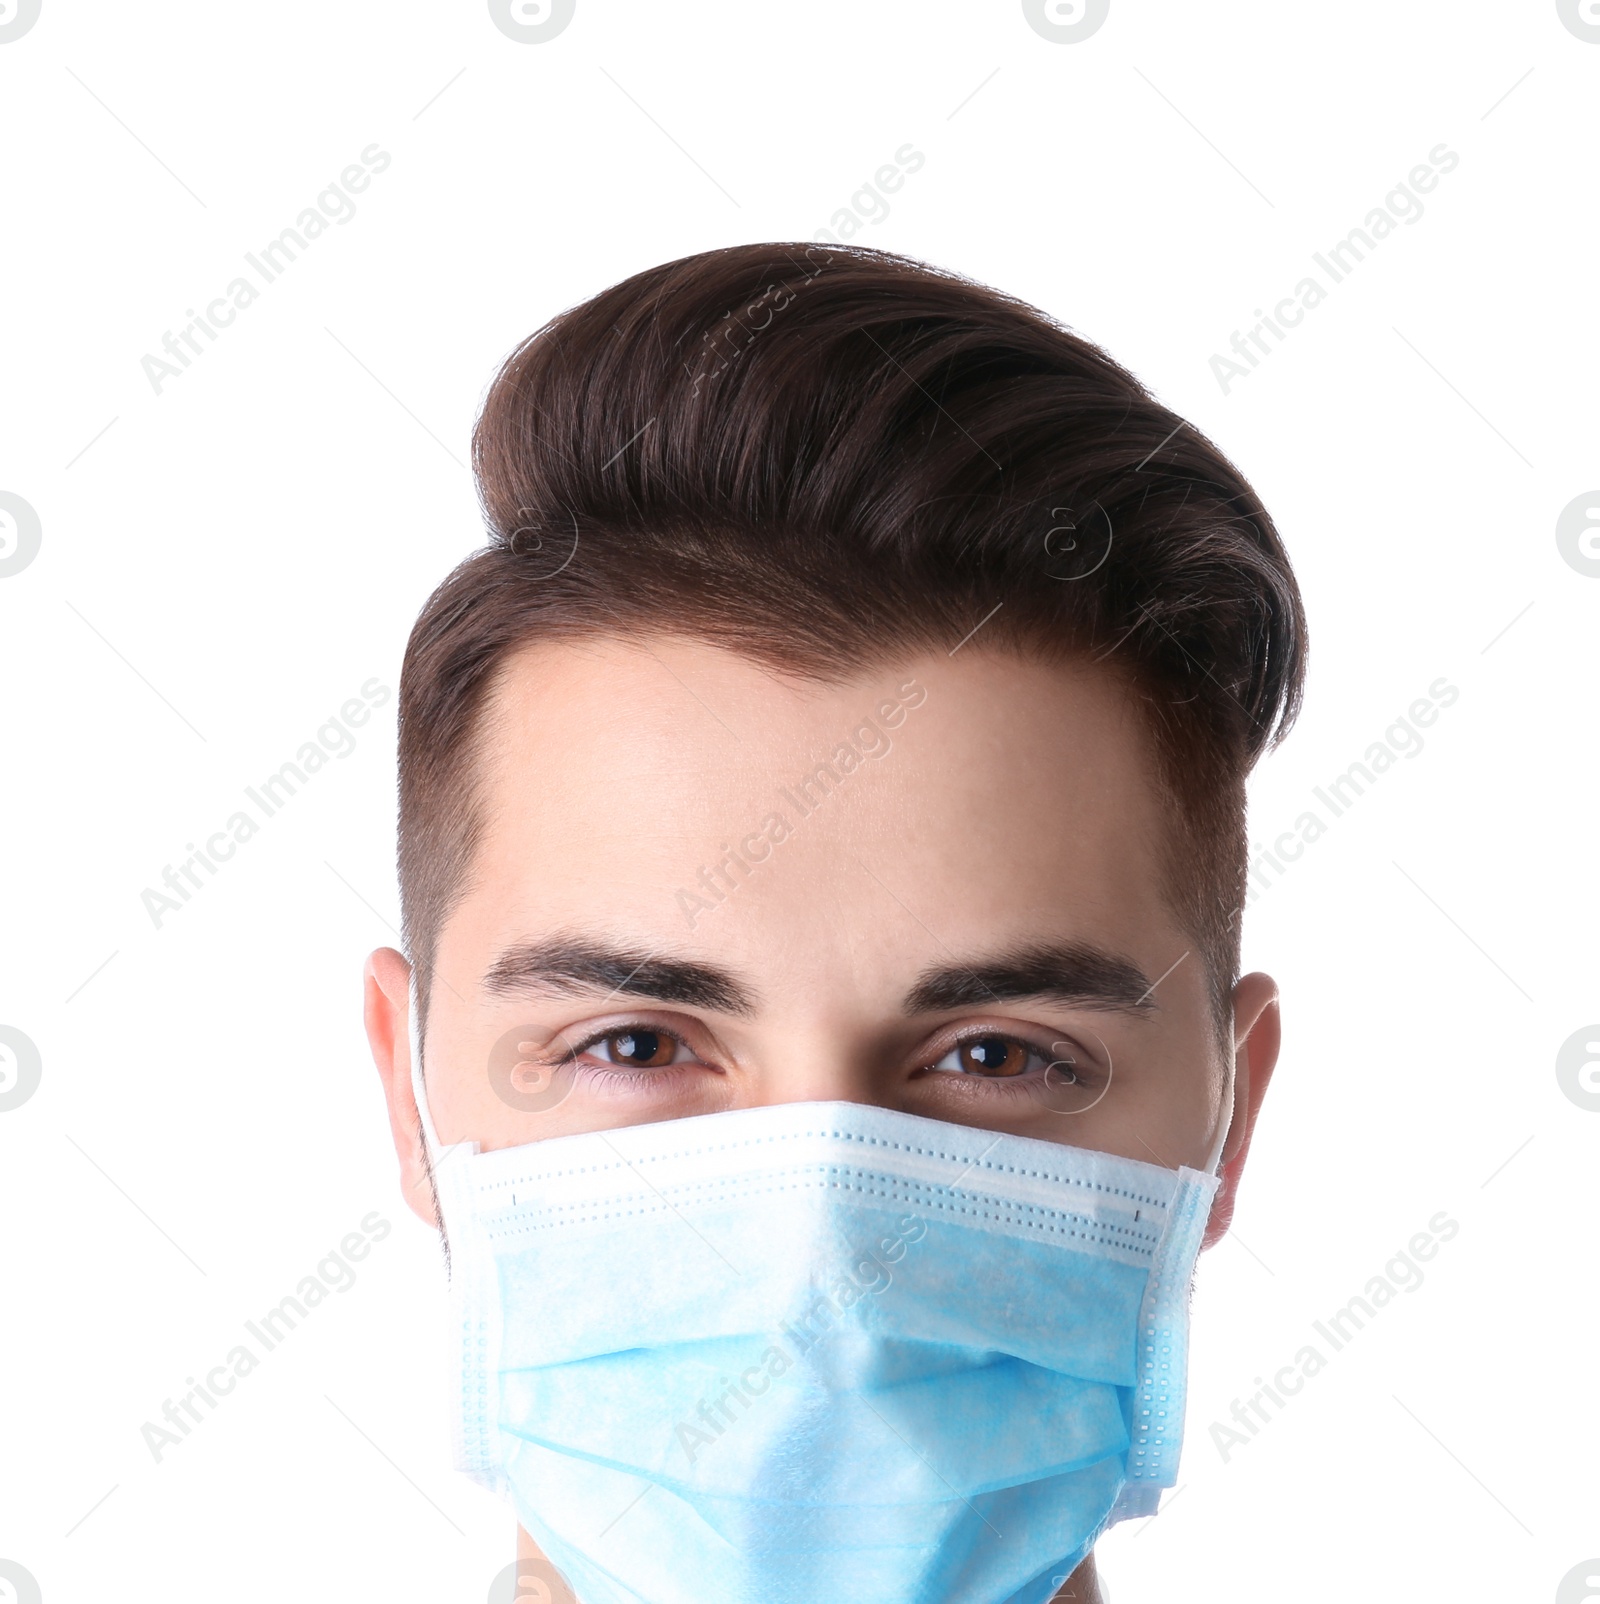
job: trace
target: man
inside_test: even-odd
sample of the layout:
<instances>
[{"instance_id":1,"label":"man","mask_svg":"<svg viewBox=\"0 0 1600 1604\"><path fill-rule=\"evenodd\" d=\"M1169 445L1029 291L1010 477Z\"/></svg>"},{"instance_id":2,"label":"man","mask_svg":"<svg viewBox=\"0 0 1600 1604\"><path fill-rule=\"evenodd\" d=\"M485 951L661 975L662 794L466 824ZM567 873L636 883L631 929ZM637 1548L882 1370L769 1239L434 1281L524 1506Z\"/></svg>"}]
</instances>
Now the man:
<instances>
[{"instance_id":1,"label":"man","mask_svg":"<svg viewBox=\"0 0 1600 1604\"><path fill-rule=\"evenodd\" d=\"M475 465L493 539L435 591L411 635L400 692L400 873L408 957L384 948L366 966L366 1016L410 1206L445 1232L462 1347L458 1461L513 1501L527 1565L581 1603L843 1599L884 1604L1097 1599L1091 1544L1110 1519L1153 1511L1182 1432L1183 1314L1194 1250L1224 1233L1279 1042L1273 981L1238 971L1246 774L1295 716L1304 668L1304 616L1289 565L1266 511L1224 457L1099 350L1002 294L900 258L853 248L758 245L710 252L639 274L558 318L505 362L476 426Z\"/></svg>"}]
</instances>

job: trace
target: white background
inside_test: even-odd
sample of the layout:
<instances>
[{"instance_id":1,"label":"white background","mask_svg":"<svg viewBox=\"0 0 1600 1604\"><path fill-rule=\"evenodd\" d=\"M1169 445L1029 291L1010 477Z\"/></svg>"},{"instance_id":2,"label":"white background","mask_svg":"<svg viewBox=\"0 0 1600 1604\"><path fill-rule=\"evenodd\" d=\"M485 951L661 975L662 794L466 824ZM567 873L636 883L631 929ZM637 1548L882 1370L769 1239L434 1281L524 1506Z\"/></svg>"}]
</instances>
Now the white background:
<instances>
[{"instance_id":1,"label":"white background","mask_svg":"<svg viewBox=\"0 0 1600 1604\"><path fill-rule=\"evenodd\" d=\"M1273 511L1297 565L1313 626L1311 689L1301 726L1254 780L1253 835L1270 844L1441 675L1460 698L1248 911L1245 958L1284 983L1286 1045L1231 1239L1202 1264L1183 1485L1165 1515L1112 1533L1100 1555L1113 1599L1553 1598L1569 1570L1597 1552L1594 1205L1600 1115L1557 1084L1557 1049L1600 1015L1595 943L1596 644L1600 583L1557 551L1560 509L1598 485L1595 169L1600 46L1564 27L1555 5L1113 2L1104 28L1075 45L1045 40L1017 5L587 1L553 41L513 43L482 5L44 5L35 27L0 50L4 303L0 485L39 513L40 555L0 585L5 777L0 1020L38 1045L40 1088L0 1118L0 1556L28 1568L48 1604L102 1597L481 1601L511 1556L510 1516L448 1466L436 1245L403 1206L358 1009L363 954L394 939L393 703L158 930L139 898L370 679L395 688L406 631L431 587L481 539L466 450L475 405L502 355L554 313L645 266L727 242L811 238L909 141L927 160L858 239L960 270L1032 301L1106 347L1235 459ZM158 1465L139 1432L375 1208L395 1229L327 1302ZM393 157L359 202L158 396L140 363L374 141ZM1286 341L1225 395L1208 364L1443 141L1460 163ZM1225 1461L1209 1432L1443 1209L1460 1233L1281 1413Z\"/></svg>"}]
</instances>

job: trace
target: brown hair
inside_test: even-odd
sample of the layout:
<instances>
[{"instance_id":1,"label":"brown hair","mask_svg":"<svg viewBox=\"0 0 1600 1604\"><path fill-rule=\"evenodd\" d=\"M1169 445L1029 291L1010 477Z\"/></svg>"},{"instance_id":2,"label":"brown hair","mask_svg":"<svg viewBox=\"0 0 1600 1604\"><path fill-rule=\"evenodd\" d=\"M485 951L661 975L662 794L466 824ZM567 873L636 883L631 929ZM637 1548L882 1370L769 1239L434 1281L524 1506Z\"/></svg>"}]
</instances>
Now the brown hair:
<instances>
[{"instance_id":1,"label":"brown hair","mask_svg":"<svg viewBox=\"0 0 1600 1604\"><path fill-rule=\"evenodd\" d=\"M710 251L639 273L558 317L512 352L490 388L474 433L474 465L491 539L435 590L412 631L401 675L399 867L404 933L425 1011L440 928L467 887L482 818L475 790L482 709L508 653L535 638L686 632L787 672L837 680L901 655L976 638L986 647L1100 659L1122 671L1146 709L1173 822L1164 878L1176 917L1205 956L1219 1023L1229 1020L1246 872L1244 779L1259 756L1286 732L1300 704L1306 631L1298 589L1269 514L1226 457L1102 351L1024 303L960 277L899 256L853 247L763 243Z\"/></svg>"}]
</instances>

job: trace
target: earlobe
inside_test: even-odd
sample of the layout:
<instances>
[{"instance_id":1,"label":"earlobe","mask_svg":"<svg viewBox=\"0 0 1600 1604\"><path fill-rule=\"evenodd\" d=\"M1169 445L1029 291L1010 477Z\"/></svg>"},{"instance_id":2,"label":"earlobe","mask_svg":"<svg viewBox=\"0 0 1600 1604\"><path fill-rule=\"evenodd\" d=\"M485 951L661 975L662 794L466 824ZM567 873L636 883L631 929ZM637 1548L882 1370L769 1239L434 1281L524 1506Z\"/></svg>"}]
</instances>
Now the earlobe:
<instances>
[{"instance_id":1,"label":"earlobe","mask_svg":"<svg viewBox=\"0 0 1600 1604\"><path fill-rule=\"evenodd\" d=\"M392 1136L399 1161L402 1193L409 1207L430 1226L437 1223L411 1079L409 1025L411 968L401 953L389 947L372 952L364 968L364 1021L371 1051L383 1086Z\"/></svg>"},{"instance_id":2,"label":"earlobe","mask_svg":"<svg viewBox=\"0 0 1600 1604\"><path fill-rule=\"evenodd\" d=\"M1281 1041L1281 1019L1278 988L1270 976L1258 972L1243 976L1234 989L1235 1049L1233 1114L1218 1167L1220 1180L1202 1246L1213 1246L1228 1230L1257 1118L1278 1057Z\"/></svg>"}]
</instances>

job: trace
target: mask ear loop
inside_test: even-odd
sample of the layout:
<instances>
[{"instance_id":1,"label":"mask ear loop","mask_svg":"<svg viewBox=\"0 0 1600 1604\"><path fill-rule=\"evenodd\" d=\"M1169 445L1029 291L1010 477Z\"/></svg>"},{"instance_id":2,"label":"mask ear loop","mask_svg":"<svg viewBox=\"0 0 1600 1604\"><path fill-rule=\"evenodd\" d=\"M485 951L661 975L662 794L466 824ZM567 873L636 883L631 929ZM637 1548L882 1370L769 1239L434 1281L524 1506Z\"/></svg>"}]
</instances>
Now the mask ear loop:
<instances>
[{"instance_id":1,"label":"mask ear loop","mask_svg":"<svg viewBox=\"0 0 1600 1604\"><path fill-rule=\"evenodd\" d=\"M443 1192L449 1188L452 1177L447 1173L451 1159L476 1151L476 1143L459 1144L446 1148L440 1141L432 1119L424 1080L417 976L413 967L409 983L408 1035L409 1042L411 1083L423 1142L423 1163L433 1202L434 1214L447 1274L451 1274L452 1256Z\"/></svg>"},{"instance_id":2,"label":"mask ear loop","mask_svg":"<svg viewBox=\"0 0 1600 1604\"><path fill-rule=\"evenodd\" d=\"M499 1339L494 1300L481 1259L483 1238L475 1226L470 1202L471 1184L460 1159L478 1151L475 1141L444 1146L440 1142L431 1115L423 1073L418 985L415 967L410 975L408 1026L411 1083L424 1147L424 1165L431 1191L448 1282L452 1324L469 1335L464 1347L457 1346L458 1387L466 1409L450 1416L454 1464L503 1497L506 1483L497 1455L498 1445L494 1420L489 1412L490 1380L498 1365ZM454 1221L468 1246L453 1256L443 1194L448 1194Z\"/></svg>"},{"instance_id":3,"label":"mask ear loop","mask_svg":"<svg viewBox=\"0 0 1600 1604\"><path fill-rule=\"evenodd\" d=\"M410 974L408 1024L411 1083L424 1142L424 1150L430 1174L435 1167L441 1147L429 1108L423 1071L418 984L414 966Z\"/></svg>"},{"instance_id":4,"label":"mask ear loop","mask_svg":"<svg viewBox=\"0 0 1600 1604\"><path fill-rule=\"evenodd\" d=\"M1228 1121L1215 1137L1215 1146L1208 1163L1204 1167L1202 1173L1212 1178L1220 1188L1223 1177L1224 1156L1233 1121L1240 1113L1238 1058L1242 1043L1235 1041L1230 1053L1228 1086L1231 1094L1231 1109ZM1230 1004L1229 1017L1229 1039L1232 1040L1235 1014Z\"/></svg>"}]
</instances>

